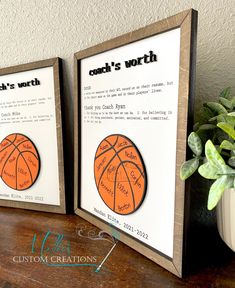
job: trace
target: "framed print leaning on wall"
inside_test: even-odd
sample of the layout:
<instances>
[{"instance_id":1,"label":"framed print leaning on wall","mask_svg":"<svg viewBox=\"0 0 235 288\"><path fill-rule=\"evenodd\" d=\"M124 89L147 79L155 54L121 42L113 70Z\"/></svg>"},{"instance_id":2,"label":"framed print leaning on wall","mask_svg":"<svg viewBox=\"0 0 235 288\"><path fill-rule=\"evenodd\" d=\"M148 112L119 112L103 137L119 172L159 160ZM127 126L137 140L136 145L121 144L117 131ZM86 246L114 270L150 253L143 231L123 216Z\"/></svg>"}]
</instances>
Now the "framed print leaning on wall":
<instances>
[{"instance_id":1,"label":"framed print leaning on wall","mask_svg":"<svg viewBox=\"0 0 235 288\"><path fill-rule=\"evenodd\" d=\"M179 178L179 170L186 157L186 145L187 131L192 113L196 41L197 11L187 10L169 18L79 52L75 54L75 213L102 229L108 231L110 224L120 233L120 240L178 276L183 274L184 237L186 228L185 222L187 218L186 208L185 185Z\"/></svg>"},{"instance_id":2,"label":"framed print leaning on wall","mask_svg":"<svg viewBox=\"0 0 235 288\"><path fill-rule=\"evenodd\" d=\"M62 127L60 100L60 69L61 61L58 57L52 59L6 68L0 70L0 179L0 205L4 206L36 210L60 213L65 213L65 200L64 177Z\"/></svg>"}]
</instances>

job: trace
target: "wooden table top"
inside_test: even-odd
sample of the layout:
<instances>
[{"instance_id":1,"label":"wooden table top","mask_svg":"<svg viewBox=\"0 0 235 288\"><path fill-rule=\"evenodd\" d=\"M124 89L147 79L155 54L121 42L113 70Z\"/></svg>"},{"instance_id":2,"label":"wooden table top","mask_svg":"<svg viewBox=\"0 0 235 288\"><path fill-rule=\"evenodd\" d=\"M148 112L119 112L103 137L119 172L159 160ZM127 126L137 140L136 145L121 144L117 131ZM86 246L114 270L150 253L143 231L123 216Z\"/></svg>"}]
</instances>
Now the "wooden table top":
<instances>
[{"instance_id":1,"label":"wooden table top","mask_svg":"<svg viewBox=\"0 0 235 288\"><path fill-rule=\"evenodd\" d=\"M98 229L76 215L60 215L7 208L0 208L0 287L8 288L13 287L35 288L44 287L71 287L113 287L149 287L177 287L228 288L235 287L235 254L226 252L225 260L217 260L222 255L214 250L214 263L206 263L205 249L197 249L203 253L199 261L204 262L201 268L197 269L184 279L179 279L167 271L120 242L118 242L99 272L94 271L114 245L111 238L102 239ZM90 264L95 266L49 266L50 264L57 265L61 261L65 264ZM40 255L47 256L50 263L37 262ZM194 251L195 256L201 253ZM198 239L198 244L204 243Z\"/></svg>"}]
</instances>

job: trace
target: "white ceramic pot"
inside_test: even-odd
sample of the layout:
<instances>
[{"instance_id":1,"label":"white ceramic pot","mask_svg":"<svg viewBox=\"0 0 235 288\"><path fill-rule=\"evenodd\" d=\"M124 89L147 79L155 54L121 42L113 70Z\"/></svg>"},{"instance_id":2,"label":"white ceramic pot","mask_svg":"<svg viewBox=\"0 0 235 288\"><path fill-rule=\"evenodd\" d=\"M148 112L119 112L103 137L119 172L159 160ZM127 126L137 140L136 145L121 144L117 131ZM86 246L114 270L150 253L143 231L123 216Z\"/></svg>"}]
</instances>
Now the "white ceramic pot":
<instances>
[{"instance_id":1,"label":"white ceramic pot","mask_svg":"<svg viewBox=\"0 0 235 288\"><path fill-rule=\"evenodd\" d=\"M224 242L235 252L235 189L228 189L226 190L225 190L222 197L217 206L217 224L219 233Z\"/></svg>"}]
</instances>

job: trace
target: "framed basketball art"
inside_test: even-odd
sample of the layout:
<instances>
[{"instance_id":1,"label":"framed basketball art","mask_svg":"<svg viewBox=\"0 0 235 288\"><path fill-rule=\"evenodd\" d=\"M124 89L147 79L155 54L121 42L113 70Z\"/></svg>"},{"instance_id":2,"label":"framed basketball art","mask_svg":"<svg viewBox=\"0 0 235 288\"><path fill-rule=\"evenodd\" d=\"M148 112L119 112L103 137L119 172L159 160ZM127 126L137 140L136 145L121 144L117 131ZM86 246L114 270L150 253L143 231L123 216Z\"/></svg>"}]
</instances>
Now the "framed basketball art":
<instances>
[{"instance_id":1,"label":"framed basketball art","mask_svg":"<svg viewBox=\"0 0 235 288\"><path fill-rule=\"evenodd\" d=\"M0 205L4 206L60 213L65 213L65 201L62 128L61 112L60 107L60 65L61 61L58 57L52 59L6 68L0 70L0 178Z\"/></svg>"},{"instance_id":2,"label":"framed basketball art","mask_svg":"<svg viewBox=\"0 0 235 288\"><path fill-rule=\"evenodd\" d=\"M186 157L187 130L192 122L193 95L194 91L197 12L193 10L187 10L161 21L79 52L75 54L75 213L103 230L109 231L110 225L119 233L121 241L180 277L184 274L185 244L188 214L188 203L185 186L179 176L180 167Z\"/></svg>"}]
</instances>

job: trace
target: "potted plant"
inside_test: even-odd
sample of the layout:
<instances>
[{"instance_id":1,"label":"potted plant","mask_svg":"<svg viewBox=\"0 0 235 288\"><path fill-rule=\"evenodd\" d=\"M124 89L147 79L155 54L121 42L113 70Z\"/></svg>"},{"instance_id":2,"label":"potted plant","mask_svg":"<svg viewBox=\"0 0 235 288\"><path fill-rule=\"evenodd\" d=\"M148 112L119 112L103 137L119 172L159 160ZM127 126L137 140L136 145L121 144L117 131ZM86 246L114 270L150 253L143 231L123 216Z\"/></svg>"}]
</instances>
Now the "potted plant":
<instances>
[{"instance_id":1,"label":"potted plant","mask_svg":"<svg viewBox=\"0 0 235 288\"><path fill-rule=\"evenodd\" d=\"M235 96L232 96L230 86L221 92L217 102L210 102L204 103L199 115L199 121L194 126L193 131L188 137L188 144L192 152L192 158L184 163L181 167L180 176L182 180L187 180L197 169L201 176L209 180L214 180L209 191L207 208L211 210L217 207L217 225L221 237L230 248L235 252L235 164Z\"/></svg>"}]
</instances>

